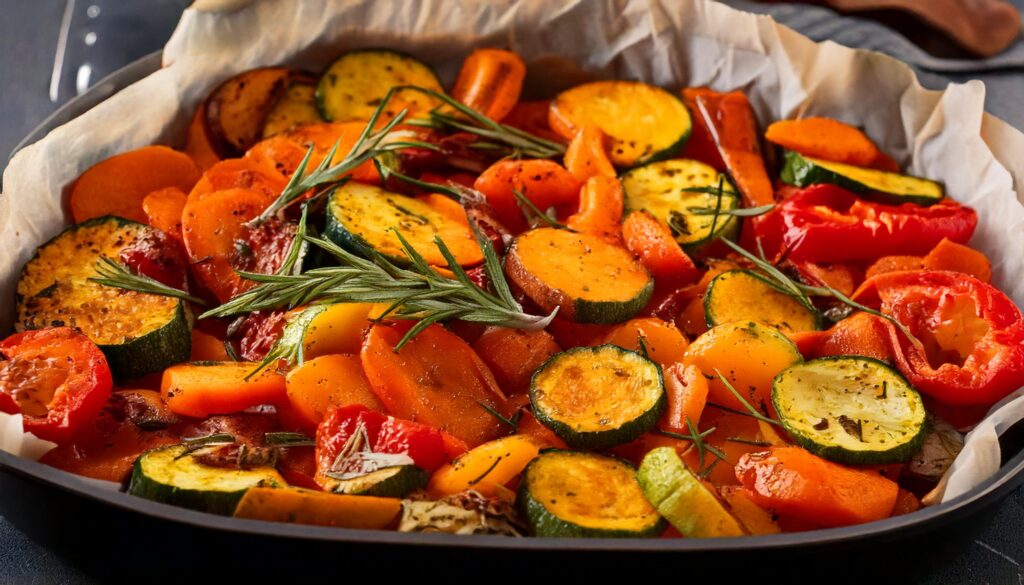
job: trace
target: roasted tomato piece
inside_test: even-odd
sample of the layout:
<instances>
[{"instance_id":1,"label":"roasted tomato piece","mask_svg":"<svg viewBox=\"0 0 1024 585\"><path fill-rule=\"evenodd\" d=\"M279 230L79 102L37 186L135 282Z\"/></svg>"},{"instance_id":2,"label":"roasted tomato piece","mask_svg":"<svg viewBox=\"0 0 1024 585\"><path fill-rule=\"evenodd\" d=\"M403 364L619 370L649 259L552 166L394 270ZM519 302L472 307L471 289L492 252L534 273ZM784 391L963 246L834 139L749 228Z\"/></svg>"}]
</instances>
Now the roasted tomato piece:
<instances>
[{"instance_id":1,"label":"roasted tomato piece","mask_svg":"<svg viewBox=\"0 0 1024 585\"><path fill-rule=\"evenodd\" d=\"M239 357L246 361L262 361L280 336L286 323L286 312L279 310L253 312L246 317L238 329L239 341Z\"/></svg>"},{"instance_id":2,"label":"roasted tomato piece","mask_svg":"<svg viewBox=\"0 0 1024 585\"><path fill-rule=\"evenodd\" d=\"M0 343L0 401L0 410L11 414L22 413L24 430L44 439L59 443L65 443L98 415L111 395L112 375L105 357L96 344L78 330L66 327L58 327L15 334Z\"/></svg>"},{"instance_id":3,"label":"roasted tomato piece","mask_svg":"<svg viewBox=\"0 0 1024 585\"><path fill-rule=\"evenodd\" d=\"M120 261L138 273L180 290L187 290L187 270L188 262L186 253L179 240L160 230L153 229L142 231L140 237L120 251Z\"/></svg>"}]
</instances>

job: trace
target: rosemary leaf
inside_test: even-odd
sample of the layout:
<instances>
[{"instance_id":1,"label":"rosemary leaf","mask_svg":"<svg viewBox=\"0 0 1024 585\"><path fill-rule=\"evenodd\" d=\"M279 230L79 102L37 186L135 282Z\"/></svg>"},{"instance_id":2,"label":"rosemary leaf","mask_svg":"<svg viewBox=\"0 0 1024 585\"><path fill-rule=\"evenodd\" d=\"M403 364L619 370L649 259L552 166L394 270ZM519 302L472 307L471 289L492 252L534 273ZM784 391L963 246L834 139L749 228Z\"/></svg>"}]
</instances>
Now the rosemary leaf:
<instances>
[{"instance_id":1,"label":"rosemary leaf","mask_svg":"<svg viewBox=\"0 0 1024 585\"><path fill-rule=\"evenodd\" d=\"M483 402L478 400L477 404L489 414L495 418L500 422L514 431L518 430L518 424L521 417L521 410L517 410L515 414L509 419L490 406Z\"/></svg>"},{"instance_id":2,"label":"rosemary leaf","mask_svg":"<svg viewBox=\"0 0 1024 585\"><path fill-rule=\"evenodd\" d=\"M516 199L522 213L528 224L532 225L536 222L542 223L549 227L560 229L572 232L576 231L559 222L549 214L542 211L527 197L522 192L517 189L513 189L512 193Z\"/></svg>"},{"instance_id":3,"label":"rosemary leaf","mask_svg":"<svg viewBox=\"0 0 1024 585\"><path fill-rule=\"evenodd\" d=\"M719 379L733 395L744 407L751 417L764 422L778 426L782 426L779 421L766 416L750 404L735 388L721 373L717 368L715 371Z\"/></svg>"},{"instance_id":4,"label":"rosemary leaf","mask_svg":"<svg viewBox=\"0 0 1024 585\"><path fill-rule=\"evenodd\" d=\"M771 211L775 208L775 204L770 204L761 206L749 208L742 208L722 210L717 210L718 214L740 217L754 217L763 215ZM712 208L690 208L689 212L695 215L716 215L716 209Z\"/></svg>"},{"instance_id":5,"label":"rosemary leaf","mask_svg":"<svg viewBox=\"0 0 1024 585\"><path fill-rule=\"evenodd\" d=\"M315 446L315 441L311 438L301 433L293 432L269 432L264 434L264 443L267 445L285 447L292 447Z\"/></svg>"},{"instance_id":6,"label":"rosemary leaf","mask_svg":"<svg viewBox=\"0 0 1024 585\"><path fill-rule=\"evenodd\" d=\"M100 277L90 277L89 281L106 286L148 294L172 297L191 302L200 305L206 305L205 301L178 289L169 286L142 274L135 272L129 268L107 257L101 257L99 263L96 268L96 272Z\"/></svg>"}]
</instances>

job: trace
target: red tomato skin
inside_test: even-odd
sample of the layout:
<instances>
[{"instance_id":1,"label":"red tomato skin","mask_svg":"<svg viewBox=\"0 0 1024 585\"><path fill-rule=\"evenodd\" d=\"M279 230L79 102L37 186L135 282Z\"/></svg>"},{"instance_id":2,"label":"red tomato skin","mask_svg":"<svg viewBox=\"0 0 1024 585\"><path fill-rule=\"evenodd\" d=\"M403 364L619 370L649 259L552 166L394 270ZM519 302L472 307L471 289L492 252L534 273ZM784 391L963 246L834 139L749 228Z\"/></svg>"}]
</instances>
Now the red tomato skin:
<instances>
[{"instance_id":1,"label":"red tomato skin","mask_svg":"<svg viewBox=\"0 0 1024 585\"><path fill-rule=\"evenodd\" d=\"M77 330L69 327L56 327L15 334L0 342L0 352L8 361L0 363L0 395L8 397L0 402L0 408L6 412L22 412L21 407L15 397L17 378L16 364L28 362L29 367L38 367L43 360L63 359L70 365L68 374L46 405L47 415L40 416L23 413L23 428L37 437L60 444L69 440L99 414L110 397L113 385L111 372L104 354L89 338Z\"/></svg>"}]
</instances>

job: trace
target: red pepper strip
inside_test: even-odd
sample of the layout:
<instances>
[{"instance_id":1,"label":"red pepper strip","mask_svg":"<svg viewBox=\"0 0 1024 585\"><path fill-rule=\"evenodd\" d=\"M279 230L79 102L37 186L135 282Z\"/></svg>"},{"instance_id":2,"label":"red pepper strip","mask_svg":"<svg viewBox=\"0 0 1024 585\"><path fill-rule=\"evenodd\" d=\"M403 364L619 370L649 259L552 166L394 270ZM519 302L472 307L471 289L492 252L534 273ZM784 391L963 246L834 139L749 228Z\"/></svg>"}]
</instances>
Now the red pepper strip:
<instances>
[{"instance_id":1,"label":"red pepper strip","mask_svg":"<svg viewBox=\"0 0 1024 585\"><path fill-rule=\"evenodd\" d=\"M744 206L753 207L771 204L775 201L773 184L767 173L760 147L757 119L748 99L742 92L735 91L725 94L703 92L695 97L698 112L717 146L720 155L743 197Z\"/></svg>"},{"instance_id":2,"label":"red pepper strip","mask_svg":"<svg viewBox=\"0 0 1024 585\"><path fill-rule=\"evenodd\" d=\"M365 428L368 440L367 448L376 453L397 454L407 454L417 466L427 471L435 470L448 461L448 446L440 430L419 423L395 418L356 404L331 409L318 427L316 435L316 451L317 467L320 474L331 470L338 455L360 425Z\"/></svg>"},{"instance_id":3,"label":"red pepper strip","mask_svg":"<svg viewBox=\"0 0 1024 585\"><path fill-rule=\"evenodd\" d=\"M891 352L899 369L917 389L947 404L960 405L991 405L1024 385L1024 317L1010 299L996 288L966 274L942 271L907 271L881 274L870 279L853 295L855 300L893 317L908 328L923 343L923 349L914 344L888 323Z\"/></svg>"},{"instance_id":4,"label":"red pepper strip","mask_svg":"<svg viewBox=\"0 0 1024 585\"><path fill-rule=\"evenodd\" d=\"M0 353L7 361L0 361L0 411L23 415L23 428L40 438L59 443L68 441L100 413L111 394L112 376L104 355L92 341L78 330L67 327L58 327L15 334L0 342Z\"/></svg>"},{"instance_id":5,"label":"red pepper strip","mask_svg":"<svg viewBox=\"0 0 1024 585\"><path fill-rule=\"evenodd\" d=\"M799 191L778 204L772 212L754 219L754 234L761 242L767 256L771 259L784 251L791 260L821 263L871 260L890 255L924 255L944 238L960 243L966 242L974 232L978 218L973 209L948 200L928 207L908 203L895 206L862 201L850 192L832 185L815 185Z\"/></svg>"}]
</instances>

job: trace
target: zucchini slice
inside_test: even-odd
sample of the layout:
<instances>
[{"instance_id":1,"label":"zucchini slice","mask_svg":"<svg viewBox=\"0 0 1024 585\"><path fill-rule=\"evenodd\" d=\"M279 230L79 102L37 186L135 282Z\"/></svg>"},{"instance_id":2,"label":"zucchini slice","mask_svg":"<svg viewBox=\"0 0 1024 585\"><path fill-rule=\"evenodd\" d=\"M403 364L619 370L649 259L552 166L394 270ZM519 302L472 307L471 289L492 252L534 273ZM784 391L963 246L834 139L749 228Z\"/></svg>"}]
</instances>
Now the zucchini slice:
<instances>
[{"instance_id":1,"label":"zucchini slice","mask_svg":"<svg viewBox=\"0 0 1024 585\"><path fill-rule=\"evenodd\" d=\"M758 274L747 270L730 270L717 275L709 284L704 300L704 308L706 321L709 328L725 323L736 321L756 321L770 325L785 333L791 333L821 329L821 316L817 311L802 304L797 298L779 291Z\"/></svg>"},{"instance_id":2,"label":"zucchini slice","mask_svg":"<svg viewBox=\"0 0 1024 585\"><path fill-rule=\"evenodd\" d=\"M414 465L395 465L376 470L364 475L337 481L333 488L333 492L342 494L387 497L402 497L415 490L425 487L429 479L428 473Z\"/></svg>"},{"instance_id":3,"label":"zucchini slice","mask_svg":"<svg viewBox=\"0 0 1024 585\"><path fill-rule=\"evenodd\" d=\"M316 100L322 117L327 121L338 122L369 120L389 90L398 86L414 85L439 92L444 91L437 75L429 66L409 55L386 49L366 49L346 52L323 73L316 90ZM408 109L407 120L441 105L439 101L417 91L401 90L394 95L383 116L385 120L392 118L404 109Z\"/></svg>"},{"instance_id":4,"label":"zucchini slice","mask_svg":"<svg viewBox=\"0 0 1024 585\"><path fill-rule=\"evenodd\" d=\"M648 452L641 464L636 476L646 498L670 524L686 537L701 538L742 536L746 534L740 522L731 515L719 497L693 474L684 464L673 447L659 447Z\"/></svg>"},{"instance_id":5,"label":"zucchini slice","mask_svg":"<svg viewBox=\"0 0 1024 585\"><path fill-rule=\"evenodd\" d=\"M533 535L543 537L568 537L609 538L652 537L659 535L664 530L664 521L646 499L637 482L635 469L627 463L615 458L589 453L555 450L549 450L542 453L527 466L521 481L517 501L529 525Z\"/></svg>"},{"instance_id":6,"label":"zucchini slice","mask_svg":"<svg viewBox=\"0 0 1024 585\"><path fill-rule=\"evenodd\" d=\"M697 161L685 159L675 159L647 165L634 169L623 175L624 203L627 211L645 210L671 229L678 243L689 253L695 253L714 240L723 237L734 239L739 235L740 220L737 216L721 214L716 223L714 215L702 215L694 213L694 209L716 209L719 203L716 189L722 180L723 195L721 199L721 209L726 211L741 208L741 201L734 186L725 177L710 166ZM715 192L704 193L684 191L690 188L706 188Z\"/></svg>"},{"instance_id":7,"label":"zucchini slice","mask_svg":"<svg viewBox=\"0 0 1024 585\"><path fill-rule=\"evenodd\" d=\"M130 494L159 502L216 514L231 515L247 490L254 487L270 487L287 486L286 482L274 468L269 466L249 469L232 469L208 466L200 463L192 456L185 453L186 447L181 444L144 452L136 461L128 489Z\"/></svg>"},{"instance_id":8,"label":"zucchini slice","mask_svg":"<svg viewBox=\"0 0 1024 585\"><path fill-rule=\"evenodd\" d=\"M505 258L507 272L511 280L544 310L551 311L558 307L560 316L581 323L618 323L629 319L646 305L653 291L653 280L645 268L625 249L610 243L595 235L552 228L538 228L517 236Z\"/></svg>"},{"instance_id":9,"label":"zucchini slice","mask_svg":"<svg viewBox=\"0 0 1024 585\"><path fill-rule=\"evenodd\" d=\"M435 237L441 237L461 266L472 266L483 261L482 253L469 225L439 212L420 200L361 183L350 182L332 192L327 206L325 235L337 244L365 257L373 250L400 265L408 265L409 261L393 229L397 229L416 251L431 265L446 266L445 260L435 243Z\"/></svg>"},{"instance_id":10,"label":"zucchini slice","mask_svg":"<svg viewBox=\"0 0 1024 585\"><path fill-rule=\"evenodd\" d=\"M533 412L538 421L550 428L570 446L583 449L602 449L629 442L653 428L667 403L661 370L657 364L637 353L611 344L594 347L578 347L552 356L537 371L531 380L530 395Z\"/></svg>"},{"instance_id":11,"label":"zucchini slice","mask_svg":"<svg viewBox=\"0 0 1024 585\"><path fill-rule=\"evenodd\" d=\"M838 356L821 358L793 365L780 373L772 384L772 402L786 431L794 441L811 452L830 460L847 464L887 464L907 461L921 448L926 432L926 411L920 395L897 371L877 359L859 356Z\"/></svg>"},{"instance_id":12,"label":"zucchini slice","mask_svg":"<svg viewBox=\"0 0 1024 585\"><path fill-rule=\"evenodd\" d=\"M858 194L865 195L884 203L898 205L907 202L927 206L940 202L945 196L944 188L941 183L913 176L857 167L804 156L789 150L785 155L785 162L781 174L781 180L785 183L801 187L822 183L833 184Z\"/></svg>"},{"instance_id":13,"label":"zucchini slice","mask_svg":"<svg viewBox=\"0 0 1024 585\"><path fill-rule=\"evenodd\" d=\"M136 378L189 359L191 348L191 313L186 302L174 298L125 290L91 282L101 257L118 260L121 251L155 228L112 216L105 216L71 226L42 246L23 269L17 287L18 310L16 327L19 331L66 325L80 328L104 353L115 377L119 379Z\"/></svg>"},{"instance_id":14,"label":"zucchini slice","mask_svg":"<svg viewBox=\"0 0 1024 585\"><path fill-rule=\"evenodd\" d=\"M314 77L305 75L296 75L285 88L282 94L266 115L262 129L262 138L267 138L276 134L293 130L299 126L323 122L316 102L316 85L317 81Z\"/></svg>"},{"instance_id":15,"label":"zucchini slice","mask_svg":"<svg viewBox=\"0 0 1024 585\"><path fill-rule=\"evenodd\" d=\"M609 154L612 161L617 167L628 168L670 158L682 149L691 133L692 123L689 111L680 99L666 90L637 81L598 81L581 85L562 92L553 100L549 116L553 128L569 140L586 124L594 124L603 130L611 143Z\"/></svg>"}]
</instances>

